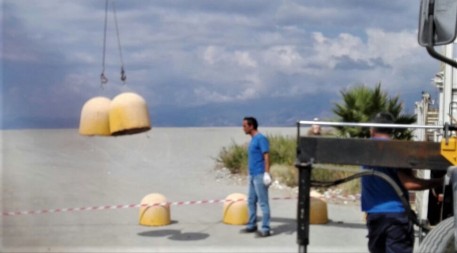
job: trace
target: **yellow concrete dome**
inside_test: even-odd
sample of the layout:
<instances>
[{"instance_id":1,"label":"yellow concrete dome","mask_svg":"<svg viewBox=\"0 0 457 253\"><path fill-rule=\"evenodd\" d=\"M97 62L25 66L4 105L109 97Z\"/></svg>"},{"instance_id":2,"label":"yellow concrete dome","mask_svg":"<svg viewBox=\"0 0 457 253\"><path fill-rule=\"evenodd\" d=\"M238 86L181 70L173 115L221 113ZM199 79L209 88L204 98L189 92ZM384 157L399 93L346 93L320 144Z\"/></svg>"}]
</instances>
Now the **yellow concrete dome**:
<instances>
[{"instance_id":1,"label":"yellow concrete dome","mask_svg":"<svg viewBox=\"0 0 457 253\"><path fill-rule=\"evenodd\" d=\"M109 113L110 130L112 135L123 135L139 133L144 132L150 130L151 126L149 114L147 106L145 100L137 94L130 92L120 94L113 99L111 103L111 107Z\"/></svg>"},{"instance_id":2,"label":"yellow concrete dome","mask_svg":"<svg viewBox=\"0 0 457 253\"><path fill-rule=\"evenodd\" d=\"M109 123L109 113L111 100L105 97L94 97L86 102L83 107L81 113L79 133L82 135L105 135L111 135Z\"/></svg>"},{"instance_id":3,"label":"yellow concrete dome","mask_svg":"<svg viewBox=\"0 0 457 253\"><path fill-rule=\"evenodd\" d=\"M146 226L162 226L167 225L171 223L170 212L170 206L165 197L161 194L153 193L146 196L142 199L139 214L140 214L139 219L139 224Z\"/></svg>"},{"instance_id":4,"label":"yellow concrete dome","mask_svg":"<svg viewBox=\"0 0 457 253\"><path fill-rule=\"evenodd\" d=\"M328 223L328 213L327 204L324 200L317 198L311 197L310 200L310 224L324 224Z\"/></svg>"},{"instance_id":5,"label":"yellow concrete dome","mask_svg":"<svg viewBox=\"0 0 457 253\"><path fill-rule=\"evenodd\" d=\"M247 224L249 219L248 212L247 199L246 195L239 193L233 193L226 197L224 204L223 211L223 223L227 224L236 225L243 225Z\"/></svg>"}]
</instances>

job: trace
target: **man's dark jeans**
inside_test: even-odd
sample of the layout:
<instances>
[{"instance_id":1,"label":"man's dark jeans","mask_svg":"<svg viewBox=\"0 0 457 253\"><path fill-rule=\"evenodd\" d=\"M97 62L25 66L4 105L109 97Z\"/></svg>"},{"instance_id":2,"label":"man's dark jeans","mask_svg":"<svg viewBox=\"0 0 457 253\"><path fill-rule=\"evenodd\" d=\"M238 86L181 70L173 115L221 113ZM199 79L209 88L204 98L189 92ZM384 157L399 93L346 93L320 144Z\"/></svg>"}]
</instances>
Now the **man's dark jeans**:
<instances>
[{"instance_id":1,"label":"man's dark jeans","mask_svg":"<svg viewBox=\"0 0 457 253\"><path fill-rule=\"evenodd\" d=\"M413 224L409 219L406 213L371 213L367 215L368 239L369 239L368 246L371 253L412 253L414 244L414 229Z\"/></svg>"}]
</instances>

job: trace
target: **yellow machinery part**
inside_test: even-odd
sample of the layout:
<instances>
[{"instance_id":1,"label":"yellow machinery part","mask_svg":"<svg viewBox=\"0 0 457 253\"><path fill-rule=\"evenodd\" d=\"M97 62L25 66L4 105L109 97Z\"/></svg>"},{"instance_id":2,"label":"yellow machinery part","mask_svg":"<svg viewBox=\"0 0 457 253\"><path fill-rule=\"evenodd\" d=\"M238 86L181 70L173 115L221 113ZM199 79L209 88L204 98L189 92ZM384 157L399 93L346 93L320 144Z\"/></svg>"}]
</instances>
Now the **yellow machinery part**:
<instances>
[{"instance_id":1,"label":"yellow machinery part","mask_svg":"<svg viewBox=\"0 0 457 253\"><path fill-rule=\"evenodd\" d=\"M457 137L453 136L451 137L450 137L446 140L444 137L441 141L441 155L447 159L448 161L454 165L457 165Z\"/></svg>"}]
</instances>

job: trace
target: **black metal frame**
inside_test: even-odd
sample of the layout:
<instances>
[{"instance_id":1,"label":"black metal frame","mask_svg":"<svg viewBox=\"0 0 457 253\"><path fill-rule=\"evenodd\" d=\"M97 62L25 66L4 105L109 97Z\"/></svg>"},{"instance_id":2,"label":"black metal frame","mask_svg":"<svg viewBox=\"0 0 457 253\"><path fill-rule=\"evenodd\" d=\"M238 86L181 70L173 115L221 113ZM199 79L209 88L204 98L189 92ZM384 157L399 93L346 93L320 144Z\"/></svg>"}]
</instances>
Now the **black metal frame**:
<instances>
[{"instance_id":1,"label":"black metal frame","mask_svg":"<svg viewBox=\"0 0 457 253\"><path fill-rule=\"evenodd\" d=\"M304 137L300 136L300 123L297 123L297 154L296 167L299 171L299 187L297 215L297 243L299 246L299 252L307 252L307 247L309 244L309 222L310 200L310 191L312 167L313 163L322 163L376 166L389 167L397 169L406 168L438 170L439 171L446 171L451 164L444 158L440 155L440 143L431 142L391 141L385 141L365 139L334 138L318 137ZM457 169L448 171L453 181L453 188L454 196L457 196ZM457 202L454 200L454 210L457 210ZM455 219L455 224L457 224L457 216L454 215ZM455 233L457 239L457 227Z\"/></svg>"}]
</instances>

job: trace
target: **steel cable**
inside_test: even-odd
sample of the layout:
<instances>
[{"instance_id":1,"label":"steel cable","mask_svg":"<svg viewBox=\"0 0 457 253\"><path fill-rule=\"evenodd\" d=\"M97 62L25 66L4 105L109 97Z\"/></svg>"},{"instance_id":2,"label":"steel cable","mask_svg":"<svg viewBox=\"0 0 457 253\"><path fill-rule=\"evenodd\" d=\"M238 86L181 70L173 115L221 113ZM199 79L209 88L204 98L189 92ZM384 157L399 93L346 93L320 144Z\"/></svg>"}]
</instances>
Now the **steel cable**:
<instances>
[{"instance_id":1,"label":"steel cable","mask_svg":"<svg viewBox=\"0 0 457 253\"><path fill-rule=\"evenodd\" d=\"M108 0L106 0L105 5L105 12L104 29L103 44L102 63L102 72L100 76L101 84L102 88L104 87L102 86L108 82L108 80L104 74L105 70L105 66L106 50L106 43L107 25L108 6Z\"/></svg>"},{"instance_id":2,"label":"steel cable","mask_svg":"<svg viewBox=\"0 0 457 253\"><path fill-rule=\"evenodd\" d=\"M101 85L103 89L103 85L107 83L108 79L105 75L105 70L106 48L106 39L107 35L108 17L107 19L108 14L108 10L109 0L106 0L105 5L105 11L104 30L103 43L102 64L102 72L100 76L101 84ZM119 55L120 56L121 68L121 76L120 78L124 85L127 78L125 73L123 56L119 29L117 18L117 13L116 9L115 2L112 2L113 12L113 19L114 19L117 38Z\"/></svg>"}]
</instances>

